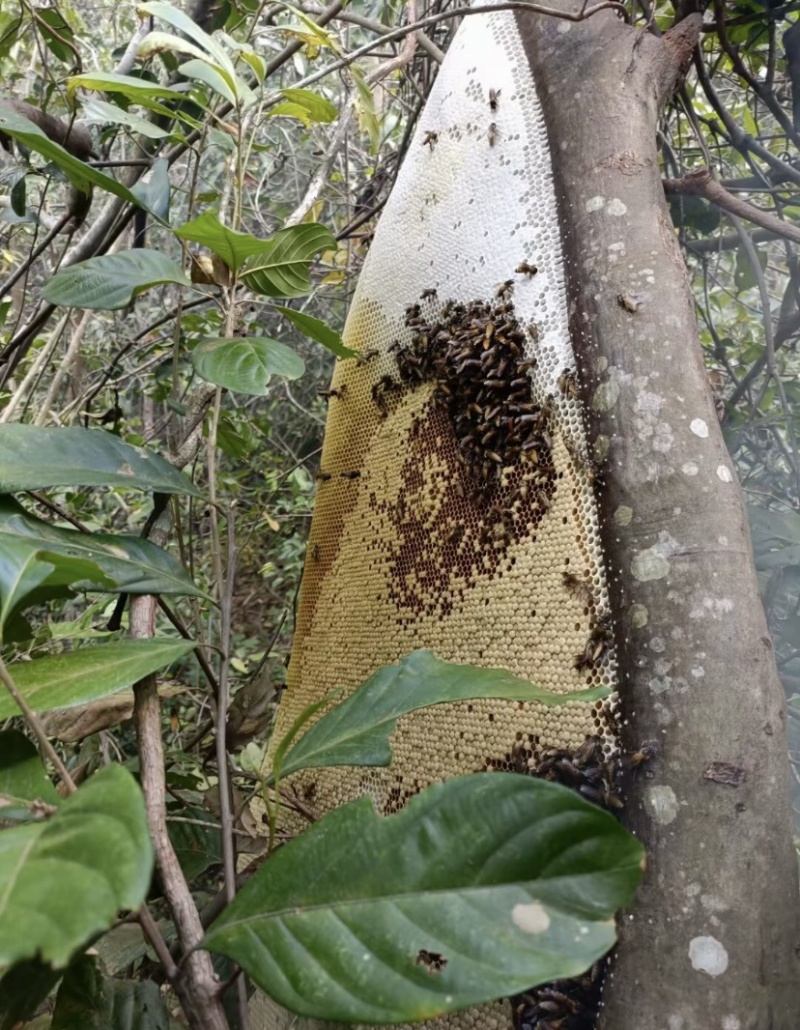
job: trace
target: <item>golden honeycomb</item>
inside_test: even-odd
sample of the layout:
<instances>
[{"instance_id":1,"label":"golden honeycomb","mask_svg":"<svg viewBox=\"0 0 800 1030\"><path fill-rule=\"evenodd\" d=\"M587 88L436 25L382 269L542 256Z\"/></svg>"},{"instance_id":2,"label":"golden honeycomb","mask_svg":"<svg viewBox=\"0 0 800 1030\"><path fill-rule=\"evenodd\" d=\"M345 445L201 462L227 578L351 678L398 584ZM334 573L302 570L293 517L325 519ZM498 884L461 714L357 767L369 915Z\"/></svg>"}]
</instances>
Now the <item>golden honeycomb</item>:
<instances>
[{"instance_id":1,"label":"golden honeycomb","mask_svg":"<svg viewBox=\"0 0 800 1030\"><path fill-rule=\"evenodd\" d=\"M274 737L277 741L306 707L334 688L355 689L376 670L418 648L429 648L444 660L503 668L561 695L616 680L616 664L607 624L608 598L597 524L595 467L590 460L568 327L565 277L546 133L534 86L510 12L465 18L441 68L361 275L343 336L360 357L336 364L288 680ZM387 816L432 782L464 773L496 769L533 770L553 748L573 753L591 736L599 737L607 755L615 748L609 705L574 702L560 707L478 700L420 710L401 719L391 741L393 758L390 768L309 770L292 779L321 813L366 793ZM434 1030L511 1030L511 1005L503 1001L421 1024ZM250 1005L254 1030L318 1025L286 1016L260 993ZM433 147L421 142L432 129L438 136ZM490 89L500 96L490 111Z\"/></svg>"}]
</instances>

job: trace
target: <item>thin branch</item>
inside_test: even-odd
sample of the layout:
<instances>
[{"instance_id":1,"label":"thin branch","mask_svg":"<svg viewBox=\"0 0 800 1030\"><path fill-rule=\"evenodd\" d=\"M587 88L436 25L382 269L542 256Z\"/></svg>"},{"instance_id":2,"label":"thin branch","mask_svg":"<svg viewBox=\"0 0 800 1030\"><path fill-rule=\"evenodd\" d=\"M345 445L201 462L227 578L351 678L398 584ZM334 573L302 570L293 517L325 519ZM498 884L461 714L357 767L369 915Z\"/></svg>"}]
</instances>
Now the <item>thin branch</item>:
<instances>
[{"instance_id":1,"label":"thin branch","mask_svg":"<svg viewBox=\"0 0 800 1030\"><path fill-rule=\"evenodd\" d=\"M231 647L233 597L237 557L235 538L234 504L227 517L227 556L224 582L221 586L221 655L215 729L219 784L220 820L222 827L222 845L225 893L229 902L235 898L235 852L233 838L233 818L231 802L231 787L229 773L229 762L226 744L226 735L229 701L229 667Z\"/></svg>"},{"instance_id":2,"label":"thin branch","mask_svg":"<svg viewBox=\"0 0 800 1030\"><path fill-rule=\"evenodd\" d=\"M743 218L781 237L800 244L800 229L732 194L715 179L708 168L697 168L688 172L680 179L669 179L662 181L666 193L695 195L703 198L737 218Z\"/></svg>"},{"instance_id":3,"label":"thin branch","mask_svg":"<svg viewBox=\"0 0 800 1030\"><path fill-rule=\"evenodd\" d=\"M77 788L71 776L63 762L48 738L39 719L15 684L4 662L0 656L0 679L22 712L26 722L36 737L42 751L53 765L60 779L69 793L73 793Z\"/></svg>"}]
</instances>

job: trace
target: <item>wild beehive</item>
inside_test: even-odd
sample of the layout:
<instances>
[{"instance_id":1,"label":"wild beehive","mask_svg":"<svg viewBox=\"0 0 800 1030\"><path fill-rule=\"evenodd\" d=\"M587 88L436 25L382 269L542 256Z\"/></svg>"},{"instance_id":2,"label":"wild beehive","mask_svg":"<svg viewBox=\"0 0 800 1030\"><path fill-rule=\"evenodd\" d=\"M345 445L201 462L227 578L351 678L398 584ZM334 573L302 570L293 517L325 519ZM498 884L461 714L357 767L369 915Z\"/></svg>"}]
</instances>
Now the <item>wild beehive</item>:
<instances>
[{"instance_id":1,"label":"wild beehive","mask_svg":"<svg viewBox=\"0 0 800 1030\"><path fill-rule=\"evenodd\" d=\"M546 129L512 12L467 17L447 54L370 250L345 328L345 341L361 358L339 362L335 371L291 664L275 738L289 727L304 708L333 688L355 689L377 668L422 647L449 661L504 668L554 692L569 693L597 684L615 685L615 663L607 620L608 601L595 506L596 469L585 432L568 323L565 274ZM365 793L388 815L432 782L461 773L500 768L535 768L550 748L573 752L591 735L614 747L608 708L579 702L551 710L537 705L475 701L423 710L402 719L392 741L393 763L388 769L308 771L295 782L322 812ZM511 1008L504 1002L429 1023L442 1030L508 1030ZM296 1026L260 995L252 1009L258 1030Z\"/></svg>"}]
</instances>

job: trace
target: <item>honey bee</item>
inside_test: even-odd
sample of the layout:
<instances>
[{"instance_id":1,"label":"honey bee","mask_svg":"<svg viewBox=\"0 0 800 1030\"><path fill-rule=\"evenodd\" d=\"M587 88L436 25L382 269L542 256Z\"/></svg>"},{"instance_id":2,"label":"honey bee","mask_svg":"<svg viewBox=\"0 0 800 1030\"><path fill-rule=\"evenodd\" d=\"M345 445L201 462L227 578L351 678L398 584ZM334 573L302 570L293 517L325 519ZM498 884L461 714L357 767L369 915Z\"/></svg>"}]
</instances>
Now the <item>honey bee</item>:
<instances>
[{"instance_id":1,"label":"honey bee","mask_svg":"<svg viewBox=\"0 0 800 1030\"><path fill-rule=\"evenodd\" d=\"M415 965L423 965L428 973L432 976L441 971L447 964L448 960L440 953L429 951L425 949L420 949L415 960Z\"/></svg>"},{"instance_id":2,"label":"honey bee","mask_svg":"<svg viewBox=\"0 0 800 1030\"><path fill-rule=\"evenodd\" d=\"M317 395L328 400L332 398L337 398L342 399L346 396L347 388L346 383L337 389L331 388L318 390Z\"/></svg>"},{"instance_id":3,"label":"honey bee","mask_svg":"<svg viewBox=\"0 0 800 1030\"><path fill-rule=\"evenodd\" d=\"M558 385L560 390L568 399L577 400L579 395L578 392L578 386L575 372L569 368L565 368L562 372L558 379Z\"/></svg>"},{"instance_id":4,"label":"honey bee","mask_svg":"<svg viewBox=\"0 0 800 1030\"><path fill-rule=\"evenodd\" d=\"M524 261L519 264L515 270L517 274L524 274L530 277L538 273L538 267L530 264L526 261Z\"/></svg>"},{"instance_id":5,"label":"honey bee","mask_svg":"<svg viewBox=\"0 0 800 1030\"><path fill-rule=\"evenodd\" d=\"M320 469L317 472L315 478L319 481L327 481L332 478L332 474L324 471Z\"/></svg>"},{"instance_id":6,"label":"honey bee","mask_svg":"<svg viewBox=\"0 0 800 1030\"><path fill-rule=\"evenodd\" d=\"M587 607L594 602L594 596L591 588L588 582L571 572L564 571L562 574L562 580L566 588L577 597Z\"/></svg>"},{"instance_id":7,"label":"honey bee","mask_svg":"<svg viewBox=\"0 0 800 1030\"><path fill-rule=\"evenodd\" d=\"M428 288L423 290L420 299L422 300L431 299L435 299L437 295L437 291L436 288Z\"/></svg>"},{"instance_id":8,"label":"honey bee","mask_svg":"<svg viewBox=\"0 0 800 1030\"><path fill-rule=\"evenodd\" d=\"M344 478L350 480L354 480L360 478L361 474L360 470L353 470L349 471L342 471L340 474L341 478Z\"/></svg>"},{"instance_id":9,"label":"honey bee","mask_svg":"<svg viewBox=\"0 0 800 1030\"><path fill-rule=\"evenodd\" d=\"M612 629L610 612L606 612L599 619L591 631L583 652L575 656L574 666L578 671L595 668L609 648L612 638Z\"/></svg>"},{"instance_id":10,"label":"honey bee","mask_svg":"<svg viewBox=\"0 0 800 1030\"><path fill-rule=\"evenodd\" d=\"M501 94L501 90L496 90L492 87L489 91L489 103L490 109L494 112L497 110L499 102L499 98Z\"/></svg>"},{"instance_id":11,"label":"honey bee","mask_svg":"<svg viewBox=\"0 0 800 1030\"><path fill-rule=\"evenodd\" d=\"M490 147L494 147L500 137L500 132L495 122L492 122L489 127L487 135Z\"/></svg>"},{"instance_id":12,"label":"honey bee","mask_svg":"<svg viewBox=\"0 0 800 1030\"><path fill-rule=\"evenodd\" d=\"M658 751L658 746L656 741L649 740L644 742L639 749L628 756L627 763L630 768L634 768L655 758Z\"/></svg>"},{"instance_id":13,"label":"honey bee","mask_svg":"<svg viewBox=\"0 0 800 1030\"><path fill-rule=\"evenodd\" d=\"M509 295L513 292L514 282L513 278L506 280L498 286L495 292L495 296L498 298L503 298Z\"/></svg>"},{"instance_id":14,"label":"honey bee","mask_svg":"<svg viewBox=\"0 0 800 1030\"><path fill-rule=\"evenodd\" d=\"M372 360L378 356L379 352L377 348L372 348L357 357L357 364L364 364Z\"/></svg>"},{"instance_id":15,"label":"honey bee","mask_svg":"<svg viewBox=\"0 0 800 1030\"><path fill-rule=\"evenodd\" d=\"M422 142L422 146L428 145L432 152L435 144L438 140L438 132L431 130L426 132Z\"/></svg>"},{"instance_id":16,"label":"honey bee","mask_svg":"<svg viewBox=\"0 0 800 1030\"><path fill-rule=\"evenodd\" d=\"M631 314L635 313L638 309L640 302L635 296L624 294L619 294L617 297L618 304L626 311Z\"/></svg>"},{"instance_id":17,"label":"honey bee","mask_svg":"<svg viewBox=\"0 0 800 1030\"><path fill-rule=\"evenodd\" d=\"M319 544L315 543L311 549L311 553L312 559L317 563L320 559L321 554Z\"/></svg>"}]
</instances>

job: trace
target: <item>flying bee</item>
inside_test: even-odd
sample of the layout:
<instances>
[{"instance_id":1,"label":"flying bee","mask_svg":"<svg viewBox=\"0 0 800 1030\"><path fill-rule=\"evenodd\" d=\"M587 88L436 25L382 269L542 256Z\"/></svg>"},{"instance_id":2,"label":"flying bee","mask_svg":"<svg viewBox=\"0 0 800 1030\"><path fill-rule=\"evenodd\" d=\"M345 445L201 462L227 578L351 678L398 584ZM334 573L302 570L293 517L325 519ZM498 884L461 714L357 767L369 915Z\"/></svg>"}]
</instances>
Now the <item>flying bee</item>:
<instances>
[{"instance_id":1,"label":"flying bee","mask_svg":"<svg viewBox=\"0 0 800 1030\"><path fill-rule=\"evenodd\" d=\"M317 472L315 478L319 481L327 481L332 478L332 474L324 471L320 469Z\"/></svg>"},{"instance_id":2,"label":"flying bee","mask_svg":"<svg viewBox=\"0 0 800 1030\"><path fill-rule=\"evenodd\" d=\"M489 127L487 134L490 147L494 147L500 137L500 132L495 122L492 122Z\"/></svg>"},{"instance_id":3,"label":"flying bee","mask_svg":"<svg viewBox=\"0 0 800 1030\"><path fill-rule=\"evenodd\" d=\"M428 145L432 152L435 144L438 140L438 132L431 130L426 132L422 142L422 146Z\"/></svg>"},{"instance_id":4,"label":"flying bee","mask_svg":"<svg viewBox=\"0 0 800 1030\"><path fill-rule=\"evenodd\" d=\"M490 109L494 112L497 110L499 102L499 98L501 94L501 90L496 90L492 87L489 91L489 103Z\"/></svg>"},{"instance_id":5,"label":"flying bee","mask_svg":"<svg viewBox=\"0 0 800 1030\"><path fill-rule=\"evenodd\" d=\"M612 638L611 616L608 611L600 617L591 631L583 652L575 656L574 664L575 670L591 669L595 668L609 648Z\"/></svg>"},{"instance_id":6,"label":"flying bee","mask_svg":"<svg viewBox=\"0 0 800 1030\"><path fill-rule=\"evenodd\" d=\"M514 282L513 278L506 280L498 286L495 292L495 296L498 298L503 298L509 295L513 292Z\"/></svg>"},{"instance_id":7,"label":"flying bee","mask_svg":"<svg viewBox=\"0 0 800 1030\"><path fill-rule=\"evenodd\" d=\"M420 299L422 300L431 299L435 299L437 295L437 288L425 288L421 294Z\"/></svg>"},{"instance_id":8,"label":"flying bee","mask_svg":"<svg viewBox=\"0 0 800 1030\"><path fill-rule=\"evenodd\" d=\"M341 478L344 478L350 480L354 480L360 478L361 474L360 470L352 470L348 471L342 471L340 474Z\"/></svg>"},{"instance_id":9,"label":"flying bee","mask_svg":"<svg viewBox=\"0 0 800 1030\"><path fill-rule=\"evenodd\" d=\"M318 390L317 395L328 400L335 398L343 399L345 397L347 390L347 385L345 383L337 389L333 388Z\"/></svg>"},{"instance_id":10,"label":"flying bee","mask_svg":"<svg viewBox=\"0 0 800 1030\"><path fill-rule=\"evenodd\" d=\"M524 274L532 278L538 271L538 267L527 262L528 261L524 261L519 264L515 270L517 274Z\"/></svg>"}]
</instances>

